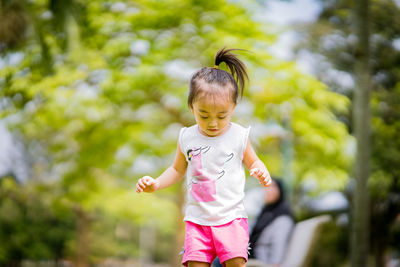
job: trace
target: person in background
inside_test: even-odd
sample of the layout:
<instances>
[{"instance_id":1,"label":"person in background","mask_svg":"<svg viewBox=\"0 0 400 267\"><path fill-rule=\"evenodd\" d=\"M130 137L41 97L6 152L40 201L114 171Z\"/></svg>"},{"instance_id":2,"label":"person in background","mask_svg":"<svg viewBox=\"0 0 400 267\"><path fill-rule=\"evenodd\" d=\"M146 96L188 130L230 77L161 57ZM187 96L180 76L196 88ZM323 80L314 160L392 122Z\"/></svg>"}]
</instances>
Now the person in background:
<instances>
[{"instance_id":1,"label":"person in background","mask_svg":"<svg viewBox=\"0 0 400 267\"><path fill-rule=\"evenodd\" d=\"M254 258L267 264L278 266L283 262L287 247L295 222L291 208L285 200L285 193L282 180L278 179L272 178L272 183L270 187L265 189L265 202L264 206L259 214L251 231L250 238L250 246L251 248L249 258Z\"/></svg>"}]
</instances>

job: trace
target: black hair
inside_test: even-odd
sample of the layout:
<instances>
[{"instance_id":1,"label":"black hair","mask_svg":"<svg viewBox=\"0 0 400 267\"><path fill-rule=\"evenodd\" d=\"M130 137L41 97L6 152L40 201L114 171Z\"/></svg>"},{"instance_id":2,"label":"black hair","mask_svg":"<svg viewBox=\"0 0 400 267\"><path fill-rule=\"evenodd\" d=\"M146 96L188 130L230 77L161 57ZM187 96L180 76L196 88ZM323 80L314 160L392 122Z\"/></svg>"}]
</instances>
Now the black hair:
<instances>
[{"instance_id":1,"label":"black hair","mask_svg":"<svg viewBox=\"0 0 400 267\"><path fill-rule=\"evenodd\" d=\"M244 63L240 60L230 51L239 50L244 50L242 49L227 49L224 47L217 52L214 59L215 65L214 67L204 67L197 71L192 77L190 81L190 87L188 99L188 106L191 108L199 93L215 89L215 87L205 88L204 83L211 85L215 84L230 90L230 98L236 105L240 90L240 95L242 98L246 79L248 80L248 75ZM219 68L219 65L224 61L231 73L230 73ZM211 93L216 91L212 91Z\"/></svg>"}]
</instances>

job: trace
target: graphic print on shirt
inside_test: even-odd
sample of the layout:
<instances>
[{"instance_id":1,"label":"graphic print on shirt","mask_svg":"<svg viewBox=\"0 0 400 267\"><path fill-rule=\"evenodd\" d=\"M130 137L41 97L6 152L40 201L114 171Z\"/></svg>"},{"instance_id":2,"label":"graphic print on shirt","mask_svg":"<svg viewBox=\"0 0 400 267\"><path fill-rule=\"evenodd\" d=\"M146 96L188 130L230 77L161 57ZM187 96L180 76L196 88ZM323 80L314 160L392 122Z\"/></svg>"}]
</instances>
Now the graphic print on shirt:
<instances>
[{"instance_id":1,"label":"graphic print on shirt","mask_svg":"<svg viewBox=\"0 0 400 267\"><path fill-rule=\"evenodd\" d=\"M217 168L218 170L213 173L203 168L203 156L204 158L211 148L212 147L208 146L204 147L189 149L187 152L188 159L191 163L192 177L192 185L190 191L194 199L198 202L210 202L216 200L216 180L222 178L225 174L224 166L226 162L230 161L233 157L234 154L232 152Z\"/></svg>"}]
</instances>

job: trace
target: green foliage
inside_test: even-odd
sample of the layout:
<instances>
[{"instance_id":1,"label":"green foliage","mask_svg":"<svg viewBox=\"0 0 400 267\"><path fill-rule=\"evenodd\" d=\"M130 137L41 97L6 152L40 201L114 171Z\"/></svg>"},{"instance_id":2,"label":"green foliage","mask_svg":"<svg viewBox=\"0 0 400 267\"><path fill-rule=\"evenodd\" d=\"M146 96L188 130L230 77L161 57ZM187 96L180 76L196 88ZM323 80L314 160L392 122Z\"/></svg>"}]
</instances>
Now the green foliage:
<instances>
[{"instance_id":1,"label":"green foliage","mask_svg":"<svg viewBox=\"0 0 400 267\"><path fill-rule=\"evenodd\" d=\"M307 180L318 181L319 185L318 190L337 189L344 188L347 181L349 168L353 156L345 152L352 141L344 124L334 119L341 114L345 114L350 103L347 98L328 91L325 85L310 77L304 75L288 63L278 68L277 76L267 77L258 85L265 89L254 93L251 99L255 104L258 117L271 119L282 124L285 118L284 113L288 113L292 122L293 140L296 158L302 160L296 160L294 165L296 178L298 183ZM266 137L262 146L269 150L272 146L270 138Z\"/></svg>"},{"instance_id":2,"label":"green foliage","mask_svg":"<svg viewBox=\"0 0 400 267\"><path fill-rule=\"evenodd\" d=\"M23 187L18 186L14 181L9 178L3 178L0 184L0 263L3 264L9 260L28 259L36 260L47 259L59 259L64 255L67 241L72 238L74 230L74 215L71 210L65 209L61 212L53 207L51 201L51 189L47 188L43 188L39 189L34 185ZM40 195L36 192L40 191Z\"/></svg>"},{"instance_id":3,"label":"green foliage","mask_svg":"<svg viewBox=\"0 0 400 267\"><path fill-rule=\"evenodd\" d=\"M314 256L310 264L310 265L315 266L324 266L329 267L344 266L348 265L347 259L347 255L349 248L348 240L349 232L348 228L343 225L337 225L337 222L330 222L323 225L322 230L321 228L320 238L318 238L318 243L313 254Z\"/></svg>"}]
</instances>

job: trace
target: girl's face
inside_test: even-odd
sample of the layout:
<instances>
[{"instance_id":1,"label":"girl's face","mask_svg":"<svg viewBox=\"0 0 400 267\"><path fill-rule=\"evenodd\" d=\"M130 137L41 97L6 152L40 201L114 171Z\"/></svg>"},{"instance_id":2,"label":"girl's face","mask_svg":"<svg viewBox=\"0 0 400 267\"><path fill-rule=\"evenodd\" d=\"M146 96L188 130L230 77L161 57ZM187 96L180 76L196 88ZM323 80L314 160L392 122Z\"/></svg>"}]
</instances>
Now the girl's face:
<instances>
[{"instance_id":1,"label":"girl's face","mask_svg":"<svg viewBox=\"0 0 400 267\"><path fill-rule=\"evenodd\" d=\"M225 133L229 128L231 117L236 106L232 101L228 93L220 93L222 94L214 95L210 94L199 96L194 102L191 108L191 110L199 127L200 132L204 135L208 136L213 137L219 136Z\"/></svg>"}]
</instances>

